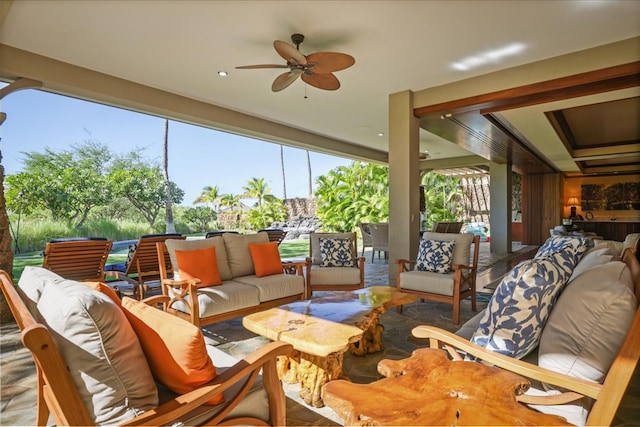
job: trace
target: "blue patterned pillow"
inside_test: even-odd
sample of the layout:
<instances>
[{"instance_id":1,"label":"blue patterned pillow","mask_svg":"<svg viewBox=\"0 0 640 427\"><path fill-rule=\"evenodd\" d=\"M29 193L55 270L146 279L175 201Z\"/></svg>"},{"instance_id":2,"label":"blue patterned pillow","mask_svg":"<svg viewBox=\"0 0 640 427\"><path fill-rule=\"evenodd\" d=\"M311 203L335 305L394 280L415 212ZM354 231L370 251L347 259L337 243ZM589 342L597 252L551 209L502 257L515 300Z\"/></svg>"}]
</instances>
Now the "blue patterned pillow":
<instances>
[{"instance_id":1,"label":"blue patterned pillow","mask_svg":"<svg viewBox=\"0 0 640 427\"><path fill-rule=\"evenodd\" d=\"M415 270L424 271L429 271L439 273L446 273L451 271L452 256L456 241L421 240L416 263Z\"/></svg>"},{"instance_id":2,"label":"blue patterned pillow","mask_svg":"<svg viewBox=\"0 0 640 427\"><path fill-rule=\"evenodd\" d=\"M348 238L319 238L319 245L321 261L319 266L326 267L350 267L354 266L353 245L352 239Z\"/></svg>"},{"instance_id":3,"label":"blue patterned pillow","mask_svg":"<svg viewBox=\"0 0 640 427\"><path fill-rule=\"evenodd\" d=\"M552 255L562 268L571 273L582 257L586 252L594 246L593 240L582 236L552 236L546 240L544 244L538 250L534 258L546 257Z\"/></svg>"},{"instance_id":4,"label":"blue patterned pillow","mask_svg":"<svg viewBox=\"0 0 640 427\"><path fill-rule=\"evenodd\" d=\"M522 358L537 346L543 329L553 305L571 275L551 257L540 257L521 262L506 275L497 288L487 307L485 313L471 339L476 344L499 353L516 358Z\"/></svg>"}]
</instances>

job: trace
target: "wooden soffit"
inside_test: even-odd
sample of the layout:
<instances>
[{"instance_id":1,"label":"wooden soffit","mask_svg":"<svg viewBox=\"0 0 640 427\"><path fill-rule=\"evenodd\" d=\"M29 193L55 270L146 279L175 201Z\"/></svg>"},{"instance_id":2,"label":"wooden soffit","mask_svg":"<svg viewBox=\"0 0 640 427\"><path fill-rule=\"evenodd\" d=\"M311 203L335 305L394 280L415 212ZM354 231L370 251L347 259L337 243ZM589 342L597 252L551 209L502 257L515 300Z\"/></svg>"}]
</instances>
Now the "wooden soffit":
<instances>
[{"instance_id":1,"label":"wooden soffit","mask_svg":"<svg viewBox=\"0 0 640 427\"><path fill-rule=\"evenodd\" d=\"M416 108L413 113L420 119L421 128L457 144L471 152L497 163L512 165L514 170L522 174L533 174L559 172L558 168L536 148L535 141L530 141L514 126L509 123L501 113L508 110L640 86L640 61L494 92ZM583 174L634 173L640 172L640 140L638 120L640 107L639 97L581 107L544 113ZM608 118L606 123L600 122L600 130L594 134L590 131L598 127L592 117Z\"/></svg>"}]
</instances>

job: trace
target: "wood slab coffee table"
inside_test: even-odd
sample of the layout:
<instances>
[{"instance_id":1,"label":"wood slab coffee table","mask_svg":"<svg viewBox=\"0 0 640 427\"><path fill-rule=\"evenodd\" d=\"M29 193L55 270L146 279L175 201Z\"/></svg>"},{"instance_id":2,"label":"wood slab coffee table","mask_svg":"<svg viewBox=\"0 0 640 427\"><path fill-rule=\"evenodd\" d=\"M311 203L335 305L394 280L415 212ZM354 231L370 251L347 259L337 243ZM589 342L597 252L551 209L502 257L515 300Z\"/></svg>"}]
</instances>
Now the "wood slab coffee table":
<instances>
[{"instance_id":1,"label":"wood slab coffee table","mask_svg":"<svg viewBox=\"0 0 640 427\"><path fill-rule=\"evenodd\" d=\"M379 317L390 308L403 304L408 304L417 300L414 295L399 292L394 288L386 286L375 286L353 291L337 293L324 297L292 303L243 317L243 326L250 331L275 341L279 340L292 344L295 350L292 356L278 358L278 372L281 379L289 383L300 383L300 396L307 403L316 407L324 406L321 396L322 388L327 382L338 379L347 379L342 370L342 365L344 352L349 351L356 355L360 355L383 350L382 333L384 328L379 322Z\"/></svg>"},{"instance_id":2,"label":"wood slab coffee table","mask_svg":"<svg viewBox=\"0 0 640 427\"><path fill-rule=\"evenodd\" d=\"M378 371L386 378L367 384L356 384L346 381L335 381L327 384L323 391L324 400L344 421L345 426L419 426L520 425L569 425L564 418L538 412L517 402L516 396L524 393L530 386L528 380L514 373L480 363L468 361L450 361L444 350L427 348L414 351L410 358L395 361L386 359L379 362Z\"/></svg>"}]
</instances>

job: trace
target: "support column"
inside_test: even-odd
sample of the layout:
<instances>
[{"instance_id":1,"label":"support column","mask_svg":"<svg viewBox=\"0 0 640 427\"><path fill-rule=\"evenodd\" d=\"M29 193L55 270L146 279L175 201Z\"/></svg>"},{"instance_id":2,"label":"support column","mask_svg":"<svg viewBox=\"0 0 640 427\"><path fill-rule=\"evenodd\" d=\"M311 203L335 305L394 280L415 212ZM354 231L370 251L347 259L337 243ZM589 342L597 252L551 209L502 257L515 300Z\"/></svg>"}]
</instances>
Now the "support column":
<instances>
[{"instance_id":1,"label":"support column","mask_svg":"<svg viewBox=\"0 0 640 427\"><path fill-rule=\"evenodd\" d=\"M389 260L389 284L395 284L396 270L394 260L399 258L410 259L415 258L418 248L420 227L419 204L419 187L420 183L419 162L419 120L413 115L413 91L404 91L389 95L389 247L390 251Z\"/></svg>"},{"instance_id":2,"label":"support column","mask_svg":"<svg viewBox=\"0 0 640 427\"><path fill-rule=\"evenodd\" d=\"M512 252L511 224L512 220L512 179L511 166L507 164L499 164L491 162L490 165L490 234L491 238L490 247L491 253L503 254Z\"/></svg>"}]
</instances>

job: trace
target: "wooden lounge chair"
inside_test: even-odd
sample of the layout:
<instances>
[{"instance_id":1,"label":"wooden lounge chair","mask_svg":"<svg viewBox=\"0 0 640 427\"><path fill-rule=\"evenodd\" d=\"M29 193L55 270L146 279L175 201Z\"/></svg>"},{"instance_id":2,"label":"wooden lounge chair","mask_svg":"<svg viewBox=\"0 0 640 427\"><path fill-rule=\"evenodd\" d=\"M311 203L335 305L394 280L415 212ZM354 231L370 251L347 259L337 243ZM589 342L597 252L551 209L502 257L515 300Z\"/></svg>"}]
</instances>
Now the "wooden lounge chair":
<instances>
[{"instance_id":1,"label":"wooden lounge chair","mask_svg":"<svg viewBox=\"0 0 640 427\"><path fill-rule=\"evenodd\" d=\"M263 231L267 233L269 237L269 241L272 242L276 241L279 246L281 243L285 238L288 232L281 229L261 229L263 230L258 230L258 232L262 232Z\"/></svg>"},{"instance_id":2,"label":"wooden lounge chair","mask_svg":"<svg viewBox=\"0 0 640 427\"><path fill-rule=\"evenodd\" d=\"M112 241L102 237L79 237L75 238L63 238L51 240L45 247L43 267L54 272L67 279L82 281L98 281L107 282L107 278L113 278L109 285L114 288L119 295L126 290L135 291L136 281L117 271L105 271L105 265L112 247Z\"/></svg>"},{"instance_id":3,"label":"wooden lounge chair","mask_svg":"<svg viewBox=\"0 0 640 427\"><path fill-rule=\"evenodd\" d=\"M432 232L447 233L460 233L461 229L463 225L463 222L434 222Z\"/></svg>"},{"instance_id":4,"label":"wooden lounge chair","mask_svg":"<svg viewBox=\"0 0 640 427\"><path fill-rule=\"evenodd\" d=\"M168 234L151 234L141 236L135 246L131 248L127 262L110 266L106 266L107 273L110 271L118 271L123 275L136 281L136 288L133 294L139 299L145 298L145 293L152 288L161 290L160 277L160 270L156 246L156 242L163 242L169 239L176 239L183 240L187 237L176 233ZM171 272L171 263L168 254L165 258L166 268Z\"/></svg>"}]
</instances>

